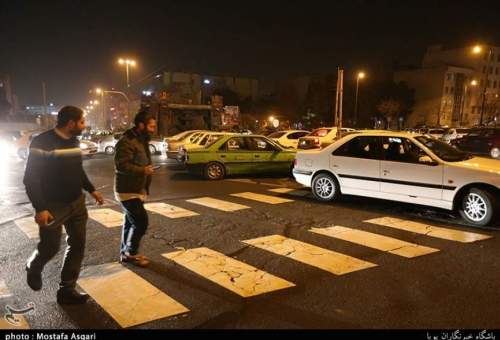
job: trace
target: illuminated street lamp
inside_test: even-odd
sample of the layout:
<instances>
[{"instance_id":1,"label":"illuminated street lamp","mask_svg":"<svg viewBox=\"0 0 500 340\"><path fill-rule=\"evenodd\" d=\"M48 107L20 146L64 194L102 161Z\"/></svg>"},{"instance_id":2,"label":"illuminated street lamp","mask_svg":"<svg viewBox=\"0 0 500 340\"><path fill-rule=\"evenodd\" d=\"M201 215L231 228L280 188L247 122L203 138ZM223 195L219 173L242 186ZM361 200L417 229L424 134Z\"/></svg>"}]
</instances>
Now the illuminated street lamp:
<instances>
[{"instance_id":1,"label":"illuminated street lamp","mask_svg":"<svg viewBox=\"0 0 500 340\"><path fill-rule=\"evenodd\" d=\"M484 124L483 123L484 112L486 96L486 93L488 85L488 77L490 70L490 63L492 55L492 51L491 47L488 46L488 51L485 69L486 77L484 83L484 85L482 91L482 97L480 113L480 125ZM475 45L472 49L472 53L478 55L482 55L483 53L483 46L479 45Z\"/></svg>"},{"instance_id":2,"label":"illuminated street lamp","mask_svg":"<svg viewBox=\"0 0 500 340\"><path fill-rule=\"evenodd\" d=\"M365 78L365 73L363 72L358 72L356 79L356 91L355 98L354 117L354 121L353 123L355 128L357 126L358 110L358 102L359 86L359 82L360 80Z\"/></svg>"},{"instance_id":3,"label":"illuminated street lamp","mask_svg":"<svg viewBox=\"0 0 500 340\"><path fill-rule=\"evenodd\" d=\"M269 119L270 122L274 121L274 116L270 116Z\"/></svg>"},{"instance_id":4,"label":"illuminated street lamp","mask_svg":"<svg viewBox=\"0 0 500 340\"><path fill-rule=\"evenodd\" d=\"M462 126L463 113L464 113L466 97L467 97L468 88L469 86L473 87L477 86L478 82L474 79L469 82L470 83L465 82L464 85L464 93L461 107L459 121L459 125Z\"/></svg>"},{"instance_id":5,"label":"illuminated street lamp","mask_svg":"<svg viewBox=\"0 0 500 340\"><path fill-rule=\"evenodd\" d=\"M118 63L126 68L126 73L127 87L130 87L130 74L129 67L135 67L136 65L136 61L130 59L126 59L120 58L119 60L118 58Z\"/></svg>"}]
</instances>

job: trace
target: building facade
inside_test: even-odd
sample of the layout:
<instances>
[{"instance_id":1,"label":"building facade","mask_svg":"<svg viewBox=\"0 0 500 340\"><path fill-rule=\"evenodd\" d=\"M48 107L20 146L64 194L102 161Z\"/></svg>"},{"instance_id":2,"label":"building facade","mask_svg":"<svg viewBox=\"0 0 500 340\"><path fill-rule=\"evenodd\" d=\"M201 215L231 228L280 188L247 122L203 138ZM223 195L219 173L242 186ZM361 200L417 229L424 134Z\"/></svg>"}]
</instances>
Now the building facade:
<instances>
[{"instance_id":1,"label":"building facade","mask_svg":"<svg viewBox=\"0 0 500 340\"><path fill-rule=\"evenodd\" d=\"M488 124L496 121L500 114L500 47L490 46L484 46L474 52L471 47L444 49L440 46L430 46L424 56L421 68L395 72L394 78L396 82L406 82L410 88L415 89L415 104L412 114L407 118L408 125L447 126L473 126L481 123Z\"/></svg>"}]
</instances>

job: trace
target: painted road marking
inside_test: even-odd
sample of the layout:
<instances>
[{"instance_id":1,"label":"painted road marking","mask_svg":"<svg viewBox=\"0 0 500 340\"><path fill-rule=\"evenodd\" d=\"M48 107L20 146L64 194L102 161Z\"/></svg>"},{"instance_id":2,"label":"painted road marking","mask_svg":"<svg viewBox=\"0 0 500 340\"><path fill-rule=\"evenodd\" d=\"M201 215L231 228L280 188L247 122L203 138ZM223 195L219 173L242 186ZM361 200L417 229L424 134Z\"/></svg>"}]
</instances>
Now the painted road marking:
<instances>
[{"instance_id":1,"label":"painted road marking","mask_svg":"<svg viewBox=\"0 0 500 340\"><path fill-rule=\"evenodd\" d=\"M292 239L279 235L268 236L244 241L242 242L267 251L313 266L332 273L336 275L341 275L377 266L378 265L365 261L343 254Z\"/></svg>"},{"instance_id":2,"label":"painted road marking","mask_svg":"<svg viewBox=\"0 0 500 340\"><path fill-rule=\"evenodd\" d=\"M108 228L112 228L122 226L124 219L123 214L111 209L106 208L102 209L92 209L88 210L89 217L94 220L98 222Z\"/></svg>"},{"instance_id":3,"label":"painted road marking","mask_svg":"<svg viewBox=\"0 0 500 340\"><path fill-rule=\"evenodd\" d=\"M228 212L236 211L250 208L250 207L243 205L238 204L209 197L201 197L203 198L191 199L186 201L188 202L196 204L215 209Z\"/></svg>"},{"instance_id":4,"label":"painted road marking","mask_svg":"<svg viewBox=\"0 0 500 340\"><path fill-rule=\"evenodd\" d=\"M303 190L290 188L277 188L275 189L270 189L269 191L271 192L285 194L294 196L303 197L308 195L312 193L311 192L307 190Z\"/></svg>"},{"instance_id":5,"label":"painted road marking","mask_svg":"<svg viewBox=\"0 0 500 340\"><path fill-rule=\"evenodd\" d=\"M412 258L437 252L440 250L438 249L432 248L381 235L360 230L339 226L333 226L326 228L311 228L310 231L314 233L350 242L371 248L408 258Z\"/></svg>"},{"instance_id":6,"label":"painted road marking","mask_svg":"<svg viewBox=\"0 0 500 340\"><path fill-rule=\"evenodd\" d=\"M123 328L134 326L156 320L188 312L188 309L130 270L118 263L109 263L86 268L77 283Z\"/></svg>"},{"instance_id":7,"label":"painted road marking","mask_svg":"<svg viewBox=\"0 0 500 340\"><path fill-rule=\"evenodd\" d=\"M33 239L39 238L39 227L38 225L35 221L33 216L29 216L29 217L22 218L14 221L15 223L22 232L25 233L28 238ZM61 232L66 233L65 229L63 228Z\"/></svg>"},{"instance_id":8,"label":"painted road marking","mask_svg":"<svg viewBox=\"0 0 500 340\"><path fill-rule=\"evenodd\" d=\"M179 218L196 216L200 215L198 213L185 209L164 203L149 203L145 205L145 209L158 214L165 216L169 218Z\"/></svg>"},{"instance_id":9,"label":"painted road marking","mask_svg":"<svg viewBox=\"0 0 500 340\"><path fill-rule=\"evenodd\" d=\"M18 314L8 315L8 310L14 309L17 310L22 310L34 305L22 306L14 303L10 303L12 295L7 286L4 280L0 280L0 311L1 309L0 318L0 330L30 329L30 326L23 314ZM9 306L9 309L6 307ZM33 311L30 312L33 313Z\"/></svg>"},{"instance_id":10,"label":"painted road marking","mask_svg":"<svg viewBox=\"0 0 500 340\"><path fill-rule=\"evenodd\" d=\"M411 232L437 238L465 243L470 243L491 238L492 236L476 233L468 232L440 227L437 227L418 222L403 220L398 218L388 217L383 217L381 218L377 218L364 221L365 222Z\"/></svg>"},{"instance_id":11,"label":"painted road marking","mask_svg":"<svg viewBox=\"0 0 500 340\"><path fill-rule=\"evenodd\" d=\"M231 196L243 198L260 202L271 204L280 204L284 203L293 202L293 200L278 197L269 195L266 195L249 192L242 192L244 193L231 194Z\"/></svg>"},{"instance_id":12,"label":"painted road marking","mask_svg":"<svg viewBox=\"0 0 500 340\"><path fill-rule=\"evenodd\" d=\"M229 290L243 297L249 297L267 293L295 286L294 284L242 262L210 249L204 247L200 248L192 249L163 254L164 257Z\"/></svg>"}]
</instances>

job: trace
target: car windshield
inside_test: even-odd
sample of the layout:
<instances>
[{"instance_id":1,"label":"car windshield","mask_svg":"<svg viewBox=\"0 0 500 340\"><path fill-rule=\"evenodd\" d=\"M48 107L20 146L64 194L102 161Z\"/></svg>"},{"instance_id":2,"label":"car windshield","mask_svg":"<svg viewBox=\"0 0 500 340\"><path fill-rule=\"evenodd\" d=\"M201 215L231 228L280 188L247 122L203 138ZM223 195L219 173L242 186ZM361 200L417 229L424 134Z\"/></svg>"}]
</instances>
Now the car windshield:
<instances>
[{"instance_id":1,"label":"car windshield","mask_svg":"<svg viewBox=\"0 0 500 340\"><path fill-rule=\"evenodd\" d=\"M321 137L325 137L331 130L332 129L324 128L320 128L322 129L317 129L315 130L310 134L307 136Z\"/></svg>"},{"instance_id":2,"label":"car windshield","mask_svg":"<svg viewBox=\"0 0 500 340\"><path fill-rule=\"evenodd\" d=\"M420 136L415 138L417 140L428 148L437 156L443 160L449 162L457 162L467 160L472 158L472 156L445 143L435 139L424 136Z\"/></svg>"},{"instance_id":3,"label":"car windshield","mask_svg":"<svg viewBox=\"0 0 500 340\"><path fill-rule=\"evenodd\" d=\"M275 132L268 135L268 138L275 138L277 139L285 135L287 133L285 132Z\"/></svg>"}]
</instances>

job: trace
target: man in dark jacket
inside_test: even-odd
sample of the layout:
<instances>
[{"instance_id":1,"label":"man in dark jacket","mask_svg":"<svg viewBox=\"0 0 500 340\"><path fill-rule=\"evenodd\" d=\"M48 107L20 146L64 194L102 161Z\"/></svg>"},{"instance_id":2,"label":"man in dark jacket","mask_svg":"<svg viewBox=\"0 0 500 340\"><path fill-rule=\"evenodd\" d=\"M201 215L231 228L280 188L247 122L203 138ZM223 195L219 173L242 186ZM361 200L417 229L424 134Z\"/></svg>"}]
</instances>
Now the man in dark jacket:
<instances>
[{"instance_id":1,"label":"man in dark jacket","mask_svg":"<svg viewBox=\"0 0 500 340\"><path fill-rule=\"evenodd\" d=\"M149 149L149 143L151 135L156 131L156 120L146 112L139 112L134 119L134 128L126 131L116 145L115 162L115 169L116 173L115 182L115 198L121 202L125 217L124 223L122 229L122 234L120 256L120 261L134 264L138 266L145 267L149 265L149 261L145 256L138 253L139 249L140 241L146 232L148 225L148 216L144 206L144 202L149 192L149 188L151 181L151 176L154 171L151 161L151 155Z\"/></svg>"},{"instance_id":2,"label":"man in dark jacket","mask_svg":"<svg viewBox=\"0 0 500 340\"><path fill-rule=\"evenodd\" d=\"M50 261L59 250L62 228L63 224L67 234L67 244L61 276L60 288L57 293L57 302L63 304L76 304L85 303L88 299L88 295L79 293L75 288L84 254L86 235L87 211L82 188L90 193L99 204L103 203L102 195L97 191L89 180L83 168L81 151L79 147L80 143L76 137L80 135L86 126L82 110L76 107L66 106L59 111L56 128L45 132L35 137L31 143L23 181L25 185L27 194L36 212L35 220L39 226L40 240L36 249L28 261L26 268L28 285L34 290L40 290L42 286L42 271L46 263Z\"/></svg>"}]
</instances>

